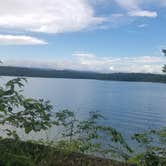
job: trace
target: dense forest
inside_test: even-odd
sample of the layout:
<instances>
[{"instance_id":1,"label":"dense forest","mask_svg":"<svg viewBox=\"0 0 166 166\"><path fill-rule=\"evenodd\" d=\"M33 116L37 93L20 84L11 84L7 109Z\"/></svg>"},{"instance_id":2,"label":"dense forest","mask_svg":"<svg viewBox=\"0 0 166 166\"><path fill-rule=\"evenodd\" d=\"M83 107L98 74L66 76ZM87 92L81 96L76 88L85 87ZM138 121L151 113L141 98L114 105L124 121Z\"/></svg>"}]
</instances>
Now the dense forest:
<instances>
[{"instance_id":1,"label":"dense forest","mask_svg":"<svg viewBox=\"0 0 166 166\"><path fill-rule=\"evenodd\" d=\"M11 76L38 77L57 78L64 78L83 79L89 79L104 80L123 81L129 81L148 82L157 82L166 83L166 75L158 74L152 74L146 73L148 74L142 73L104 73L88 72L84 71L64 70L47 69L35 68L17 67L7 66L0 66L0 75L3 76Z\"/></svg>"}]
</instances>

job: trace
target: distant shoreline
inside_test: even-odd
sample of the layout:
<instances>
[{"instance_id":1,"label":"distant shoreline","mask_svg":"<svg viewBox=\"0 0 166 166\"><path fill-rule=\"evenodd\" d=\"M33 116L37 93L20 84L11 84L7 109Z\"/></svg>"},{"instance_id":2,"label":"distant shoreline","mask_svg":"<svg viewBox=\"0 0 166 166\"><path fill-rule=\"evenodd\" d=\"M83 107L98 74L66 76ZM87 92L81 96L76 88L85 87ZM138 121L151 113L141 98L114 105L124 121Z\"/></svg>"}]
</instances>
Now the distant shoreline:
<instances>
[{"instance_id":1,"label":"distant shoreline","mask_svg":"<svg viewBox=\"0 0 166 166\"><path fill-rule=\"evenodd\" d=\"M90 72L84 71L64 70L47 69L35 68L21 67L5 66L0 66L0 76L5 76L24 77L30 77L49 78L57 78L76 79L87 79L96 80L115 81L120 81L139 82L151 82L166 83L166 75L162 74L158 74L142 73L104 73Z\"/></svg>"}]
</instances>

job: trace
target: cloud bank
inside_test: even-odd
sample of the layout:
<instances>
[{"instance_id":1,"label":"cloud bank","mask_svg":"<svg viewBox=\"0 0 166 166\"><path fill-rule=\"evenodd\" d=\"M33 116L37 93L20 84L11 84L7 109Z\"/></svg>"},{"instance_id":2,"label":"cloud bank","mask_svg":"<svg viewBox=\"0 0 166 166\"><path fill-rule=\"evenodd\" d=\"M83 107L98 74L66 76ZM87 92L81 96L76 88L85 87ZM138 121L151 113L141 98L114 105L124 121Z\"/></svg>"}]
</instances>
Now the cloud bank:
<instances>
[{"instance_id":1,"label":"cloud bank","mask_svg":"<svg viewBox=\"0 0 166 166\"><path fill-rule=\"evenodd\" d=\"M143 7L146 3L148 7L153 4L157 4L155 0L106 0L63 0L30 0L26 1L20 0L0 0L0 28L6 29L10 29L20 31L51 33L55 33L74 32L78 31L83 30L89 27L93 27L103 23L105 24L109 20L109 16L97 16L96 13L101 8L96 8L94 4L100 3L101 6L105 4L105 3L110 6L110 15L112 15L111 6L116 4L127 12L128 16L137 17L148 17L153 18L157 17L157 12L149 10ZM165 6L166 4L165 0L159 0L158 4L161 4L161 6Z\"/></svg>"},{"instance_id":2,"label":"cloud bank","mask_svg":"<svg viewBox=\"0 0 166 166\"><path fill-rule=\"evenodd\" d=\"M48 61L32 60L10 60L4 59L3 64L4 65L20 66L29 67L51 68L54 69L68 69L86 71L104 72L108 73L117 72L132 72L139 73L137 72L146 73L162 73L162 67L165 62L165 57L148 56L134 57L123 57L119 58L113 57L98 57L92 54L79 53L75 53L71 58L59 59L58 58L53 60Z\"/></svg>"},{"instance_id":3,"label":"cloud bank","mask_svg":"<svg viewBox=\"0 0 166 166\"><path fill-rule=\"evenodd\" d=\"M14 32L27 34L25 33L29 32L34 34L37 33L49 33L53 34L71 32L76 32L84 30L89 28L94 30L98 28L103 29L113 27L118 25L125 24L133 19L144 17L149 18L155 18L158 16L157 9L160 7L166 7L166 1L164 0L126 0L29 0L25 1L21 0L0 0L0 30L9 32L12 37ZM25 40L28 41L31 39L23 39L22 37L18 37L19 42L9 42L14 39L4 39L9 37L1 36L1 44L9 43L10 45L16 43L24 46ZM103 5L107 5L111 11L104 13L104 10L101 10ZM44 40L40 40L35 38L33 39L40 44L45 44ZM117 11L113 10L115 5Z\"/></svg>"},{"instance_id":4,"label":"cloud bank","mask_svg":"<svg viewBox=\"0 0 166 166\"><path fill-rule=\"evenodd\" d=\"M5 0L0 0L0 28L16 29L20 31L45 32L43 33L57 33L70 32L79 31L86 28L100 23L104 21L104 18L95 16L94 10L86 0L34 0L29 0L25 1L21 0L11 0L3 1Z\"/></svg>"}]
</instances>

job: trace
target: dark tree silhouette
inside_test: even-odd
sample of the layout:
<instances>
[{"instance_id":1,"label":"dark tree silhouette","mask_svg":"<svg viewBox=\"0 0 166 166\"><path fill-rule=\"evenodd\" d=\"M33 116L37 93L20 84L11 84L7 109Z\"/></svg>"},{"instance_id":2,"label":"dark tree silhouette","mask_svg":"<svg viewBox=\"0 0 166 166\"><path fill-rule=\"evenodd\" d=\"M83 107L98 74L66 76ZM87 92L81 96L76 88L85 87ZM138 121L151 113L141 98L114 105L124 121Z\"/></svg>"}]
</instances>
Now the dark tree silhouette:
<instances>
[{"instance_id":1,"label":"dark tree silhouette","mask_svg":"<svg viewBox=\"0 0 166 166\"><path fill-rule=\"evenodd\" d=\"M165 64L162 70L164 72L166 72L166 66ZM162 51L166 57L166 49L163 49Z\"/></svg>"},{"instance_id":2,"label":"dark tree silhouette","mask_svg":"<svg viewBox=\"0 0 166 166\"><path fill-rule=\"evenodd\" d=\"M166 53L166 49L163 49L162 51L165 55Z\"/></svg>"}]
</instances>

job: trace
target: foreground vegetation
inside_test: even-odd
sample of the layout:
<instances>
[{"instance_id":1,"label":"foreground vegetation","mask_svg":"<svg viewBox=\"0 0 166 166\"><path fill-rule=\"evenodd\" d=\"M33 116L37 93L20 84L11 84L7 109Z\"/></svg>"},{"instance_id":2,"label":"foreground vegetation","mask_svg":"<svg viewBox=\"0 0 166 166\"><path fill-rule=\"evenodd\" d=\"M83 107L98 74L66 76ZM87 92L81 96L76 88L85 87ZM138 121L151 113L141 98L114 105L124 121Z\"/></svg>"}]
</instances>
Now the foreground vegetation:
<instances>
[{"instance_id":1,"label":"foreground vegetation","mask_svg":"<svg viewBox=\"0 0 166 166\"><path fill-rule=\"evenodd\" d=\"M0 140L0 148L1 146L0 153L0 164L4 166L56 166L127 166L129 165L122 162L120 162L111 160L92 156L88 155L85 155L77 153L66 153L66 151L60 150L55 147L52 147L37 143L17 141L12 139L3 139L5 140ZM6 150L2 152L2 148Z\"/></svg>"},{"instance_id":2,"label":"foreground vegetation","mask_svg":"<svg viewBox=\"0 0 166 166\"><path fill-rule=\"evenodd\" d=\"M143 153L133 156L133 151L126 142L121 134L115 129L110 126L105 126L101 124L104 119L102 115L97 112L90 112L88 117L81 120L73 111L67 110L55 111L49 102L41 99L38 100L26 97L22 95L25 79L21 78L17 78L7 82L5 85L0 87L0 121L2 137L0 140L0 165L5 166L34 166L75 165L81 165L79 166L87 165L91 166L92 165L116 165L118 166L130 164L136 164L142 166L164 166L166 163L166 129L158 130L151 130L145 133L136 134L131 138L138 142L145 150ZM59 129L58 133L61 139L38 141L37 142L33 140L29 141L22 140L21 135L18 134L18 129L22 129L22 132L29 134L33 131L34 132L40 134L40 131L44 131L54 126ZM107 158L116 159L122 162L118 162L106 159Z\"/></svg>"}]
</instances>

